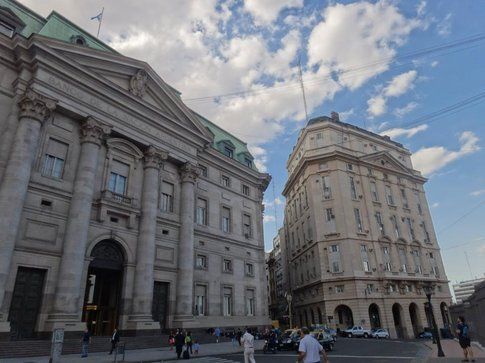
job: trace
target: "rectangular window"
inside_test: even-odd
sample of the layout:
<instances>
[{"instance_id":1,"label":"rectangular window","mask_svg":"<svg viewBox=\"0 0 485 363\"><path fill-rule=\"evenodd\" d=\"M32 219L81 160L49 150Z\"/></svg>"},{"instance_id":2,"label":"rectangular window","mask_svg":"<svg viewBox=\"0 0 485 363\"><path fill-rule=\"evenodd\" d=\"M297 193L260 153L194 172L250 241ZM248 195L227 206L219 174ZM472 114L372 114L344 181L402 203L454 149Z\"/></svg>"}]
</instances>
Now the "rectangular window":
<instances>
[{"instance_id":1,"label":"rectangular window","mask_svg":"<svg viewBox=\"0 0 485 363\"><path fill-rule=\"evenodd\" d=\"M358 208L354 208L354 214L357 230L359 233L363 233L363 227L361 218L360 211Z\"/></svg>"},{"instance_id":2,"label":"rectangular window","mask_svg":"<svg viewBox=\"0 0 485 363\"><path fill-rule=\"evenodd\" d=\"M224 154L229 157L232 158L233 158L233 149L226 146L224 148Z\"/></svg>"},{"instance_id":3,"label":"rectangular window","mask_svg":"<svg viewBox=\"0 0 485 363\"><path fill-rule=\"evenodd\" d=\"M44 163L42 170L42 175L61 179L62 178L65 161L67 156L68 146L67 144L57 141L53 139L49 139L45 156Z\"/></svg>"},{"instance_id":4,"label":"rectangular window","mask_svg":"<svg viewBox=\"0 0 485 363\"><path fill-rule=\"evenodd\" d=\"M367 284L367 285L366 289L367 293L371 293L375 291L374 284Z\"/></svg>"},{"instance_id":5,"label":"rectangular window","mask_svg":"<svg viewBox=\"0 0 485 363\"><path fill-rule=\"evenodd\" d=\"M400 238L400 233L399 224L396 216L394 215L392 216L391 217L391 221L393 226L394 232L396 238Z\"/></svg>"},{"instance_id":6,"label":"rectangular window","mask_svg":"<svg viewBox=\"0 0 485 363\"><path fill-rule=\"evenodd\" d=\"M242 185L242 193L247 196L251 195L250 194L250 190L249 186L245 185Z\"/></svg>"},{"instance_id":7,"label":"rectangular window","mask_svg":"<svg viewBox=\"0 0 485 363\"><path fill-rule=\"evenodd\" d=\"M200 225L207 225L207 202L206 200L201 198L197 198L196 220L196 223Z\"/></svg>"},{"instance_id":8,"label":"rectangular window","mask_svg":"<svg viewBox=\"0 0 485 363\"><path fill-rule=\"evenodd\" d=\"M415 191L414 193L416 201L417 207L417 208L419 215L422 215L423 214L422 207L420 201L420 199L419 192Z\"/></svg>"},{"instance_id":9,"label":"rectangular window","mask_svg":"<svg viewBox=\"0 0 485 363\"><path fill-rule=\"evenodd\" d=\"M246 290L246 315L249 316L254 316L255 314L255 292L253 289L250 289Z\"/></svg>"},{"instance_id":10,"label":"rectangular window","mask_svg":"<svg viewBox=\"0 0 485 363\"><path fill-rule=\"evenodd\" d=\"M353 199L357 199L356 189L354 179L353 177L349 177L350 188L351 194L351 198Z\"/></svg>"},{"instance_id":11,"label":"rectangular window","mask_svg":"<svg viewBox=\"0 0 485 363\"><path fill-rule=\"evenodd\" d=\"M206 305L207 287L204 285L196 285L195 290L195 315L198 316L202 316L206 315Z\"/></svg>"},{"instance_id":12,"label":"rectangular window","mask_svg":"<svg viewBox=\"0 0 485 363\"><path fill-rule=\"evenodd\" d=\"M243 217L243 233L246 239L247 238L251 238L252 236L252 231L251 216L246 214L244 214Z\"/></svg>"},{"instance_id":13,"label":"rectangular window","mask_svg":"<svg viewBox=\"0 0 485 363\"><path fill-rule=\"evenodd\" d=\"M413 222L411 218L407 217L406 219L406 223L408 227L409 236L410 240L411 241L415 240L415 234L413 226Z\"/></svg>"},{"instance_id":14,"label":"rectangular window","mask_svg":"<svg viewBox=\"0 0 485 363\"><path fill-rule=\"evenodd\" d=\"M332 264L333 272L336 273L340 272L340 263L337 261L333 261Z\"/></svg>"},{"instance_id":15,"label":"rectangular window","mask_svg":"<svg viewBox=\"0 0 485 363\"><path fill-rule=\"evenodd\" d=\"M174 192L174 185L170 183L164 182L162 182L162 189L161 208L162 212L173 212Z\"/></svg>"},{"instance_id":16,"label":"rectangular window","mask_svg":"<svg viewBox=\"0 0 485 363\"><path fill-rule=\"evenodd\" d=\"M233 301L232 292L232 288L228 287L224 287L223 290L223 316L231 316L232 314L232 299Z\"/></svg>"},{"instance_id":17,"label":"rectangular window","mask_svg":"<svg viewBox=\"0 0 485 363\"><path fill-rule=\"evenodd\" d=\"M254 276L254 267L252 263L246 263L245 266L245 274L248 276Z\"/></svg>"},{"instance_id":18,"label":"rectangular window","mask_svg":"<svg viewBox=\"0 0 485 363\"><path fill-rule=\"evenodd\" d=\"M389 248L387 247L382 247L383 259L383 267L384 271L391 271L391 266Z\"/></svg>"},{"instance_id":19,"label":"rectangular window","mask_svg":"<svg viewBox=\"0 0 485 363\"><path fill-rule=\"evenodd\" d=\"M232 260L226 259L224 259L223 262L223 272L231 272L233 271L232 266Z\"/></svg>"},{"instance_id":20,"label":"rectangular window","mask_svg":"<svg viewBox=\"0 0 485 363\"><path fill-rule=\"evenodd\" d=\"M393 284L389 284L388 287L388 292L391 293L395 292L396 290L396 286Z\"/></svg>"},{"instance_id":21,"label":"rectangular window","mask_svg":"<svg viewBox=\"0 0 485 363\"><path fill-rule=\"evenodd\" d=\"M208 171L207 167L203 165L199 165L200 171L201 169L201 174L203 177L207 177L208 175Z\"/></svg>"},{"instance_id":22,"label":"rectangular window","mask_svg":"<svg viewBox=\"0 0 485 363\"><path fill-rule=\"evenodd\" d=\"M332 208L327 208L326 211L326 222L332 222L335 218L335 216L334 216Z\"/></svg>"},{"instance_id":23,"label":"rectangular window","mask_svg":"<svg viewBox=\"0 0 485 363\"><path fill-rule=\"evenodd\" d=\"M401 247L398 250L401 267L401 271L403 272L407 272L408 271L407 264L407 260L405 248Z\"/></svg>"},{"instance_id":24,"label":"rectangular window","mask_svg":"<svg viewBox=\"0 0 485 363\"><path fill-rule=\"evenodd\" d=\"M403 205L403 209L404 208L408 209L409 207L409 206L406 194L405 189L400 189L401 195Z\"/></svg>"},{"instance_id":25,"label":"rectangular window","mask_svg":"<svg viewBox=\"0 0 485 363\"><path fill-rule=\"evenodd\" d=\"M202 269L208 268L207 267L207 257L204 255L197 255L196 258L196 267Z\"/></svg>"},{"instance_id":26,"label":"rectangular window","mask_svg":"<svg viewBox=\"0 0 485 363\"><path fill-rule=\"evenodd\" d=\"M378 229L380 233L380 235L385 235L385 228L383 223L382 216L380 212L376 212L375 216L376 220L376 222Z\"/></svg>"},{"instance_id":27,"label":"rectangular window","mask_svg":"<svg viewBox=\"0 0 485 363\"><path fill-rule=\"evenodd\" d=\"M252 160L247 158L245 158L245 165L249 167L250 168L252 168Z\"/></svg>"},{"instance_id":28,"label":"rectangular window","mask_svg":"<svg viewBox=\"0 0 485 363\"><path fill-rule=\"evenodd\" d=\"M323 189L324 199L331 199L332 197L331 189L330 180L328 176L324 176L322 179Z\"/></svg>"},{"instance_id":29,"label":"rectangular window","mask_svg":"<svg viewBox=\"0 0 485 363\"><path fill-rule=\"evenodd\" d=\"M333 253L339 252L339 246L337 245L331 245L331 252L335 252Z\"/></svg>"},{"instance_id":30,"label":"rectangular window","mask_svg":"<svg viewBox=\"0 0 485 363\"><path fill-rule=\"evenodd\" d=\"M113 172L111 172L110 175L109 184L108 189L112 192L120 195L124 195L126 191L127 177L124 176Z\"/></svg>"},{"instance_id":31,"label":"rectangular window","mask_svg":"<svg viewBox=\"0 0 485 363\"><path fill-rule=\"evenodd\" d=\"M222 175L221 178L221 185L226 187L230 187L230 178L228 176Z\"/></svg>"},{"instance_id":32,"label":"rectangular window","mask_svg":"<svg viewBox=\"0 0 485 363\"><path fill-rule=\"evenodd\" d=\"M349 163L347 163L347 170L352 171L353 171L353 165Z\"/></svg>"},{"instance_id":33,"label":"rectangular window","mask_svg":"<svg viewBox=\"0 0 485 363\"><path fill-rule=\"evenodd\" d=\"M421 261L420 256L419 250L415 249L413 251L412 249L413 260L415 268L415 273L420 274L422 273Z\"/></svg>"},{"instance_id":34,"label":"rectangular window","mask_svg":"<svg viewBox=\"0 0 485 363\"><path fill-rule=\"evenodd\" d=\"M231 228L231 212L230 208L224 207L222 207L222 216L221 227L223 232L229 233Z\"/></svg>"},{"instance_id":35,"label":"rectangular window","mask_svg":"<svg viewBox=\"0 0 485 363\"><path fill-rule=\"evenodd\" d=\"M377 187L375 182L370 182L370 189L371 193L372 201L377 202L379 201L379 195L378 197Z\"/></svg>"},{"instance_id":36,"label":"rectangular window","mask_svg":"<svg viewBox=\"0 0 485 363\"><path fill-rule=\"evenodd\" d=\"M390 205L394 205L394 201L391 188L389 187L391 186L385 186L387 202Z\"/></svg>"},{"instance_id":37,"label":"rectangular window","mask_svg":"<svg viewBox=\"0 0 485 363\"><path fill-rule=\"evenodd\" d=\"M370 272L370 266L368 258L367 249L365 245L361 245L360 247L362 263L363 263L363 270L366 272Z\"/></svg>"},{"instance_id":38,"label":"rectangular window","mask_svg":"<svg viewBox=\"0 0 485 363\"><path fill-rule=\"evenodd\" d=\"M373 170L371 168L367 168L368 173L366 174L369 176L373 176Z\"/></svg>"},{"instance_id":39,"label":"rectangular window","mask_svg":"<svg viewBox=\"0 0 485 363\"><path fill-rule=\"evenodd\" d=\"M431 243L429 232L427 230L426 225L424 221L422 221L421 225L423 232L424 238L424 242L427 243Z\"/></svg>"},{"instance_id":40,"label":"rectangular window","mask_svg":"<svg viewBox=\"0 0 485 363\"><path fill-rule=\"evenodd\" d=\"M337 285L335 288L336 293L343 293L344 291L344 285Z\"/></svg>"}]
</instances>

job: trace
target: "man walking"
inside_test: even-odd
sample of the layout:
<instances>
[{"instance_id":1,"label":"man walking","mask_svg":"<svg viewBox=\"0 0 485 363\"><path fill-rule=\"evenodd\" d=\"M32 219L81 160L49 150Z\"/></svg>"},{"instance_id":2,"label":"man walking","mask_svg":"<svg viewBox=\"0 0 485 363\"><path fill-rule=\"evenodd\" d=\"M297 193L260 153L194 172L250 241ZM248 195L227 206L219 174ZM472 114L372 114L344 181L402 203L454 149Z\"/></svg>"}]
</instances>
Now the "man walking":
<instances>
[{"instance_id":1,"label":"man walking","mask_svg":"<svg viewBox=\"0 0 485 363\"><path fill-rule=\"evenodd\" d=\"M219 327L216 327L214 331L214 335L216 336L216 343L219 343L219 339L221 334L221 331Z\"/></svg>"},{"instance_id":2,"label":"man walking","mask_svg":"<svg viewBox=\"0 0 485 363\"><path fill-rule=\"evenodd\" d=\"M87 328L84 331L84 332L81 339L82 347L81 357L83 358L88 357L88 349L90 341L90 334Z\"/></svg>"},{"instance_id":3,"label":"man walking","mask_svg":"<svg viewBox=\"0 0 485 363\"><path fill-rule=\"evenodd\" d=\"M305 363L321 363L320 355L323 355L324 363L329 363L328 358L321 344L315 338L311 336L308 328L304 327L301 330L301 339L299 344L298 353L298 357L297 361Z\"/></svg>"},{"instance_id":4,"label":"man walking","mask_svg":"<svg viewBox=\"0 0 485 363\"><path fill-rule=\"evenodd\" d=\"M177 359L180 359L185 342L185 337L180 330L177 330L177 332L175 336L175 345L176 349Z\"/></svg>"},{"instance_id":5,"label":"man walking","mask_svg":"<svg viewBox=\"0 0 485 363\"><path fill-rule=\"evenodd\" d=\"M246 333L242 336L241 341L242 346L243 344L244 350L244 362L247 363L256 363L256 362L254 358L254 337L251 333L249 328L246 328Z\"/></svg>"},{"instance_id":6,"label":"man walking","mask_svg":"<svg viewBox=\"0 0 485 363\"><path fill-rule=\"evenodd\" d=\"M116 348L117 345L120 339L120 337L119 333L115 327L113 334L111 338L111 349L109 353L110 356Z\"/></svg>"},{"instance_id":7,"label":"man walking","mask_svg":"<svg viewBox=\"0 0 485 363\"><path fill-rule=\"evenodd\" d=\"M463 362L469 362L469 358L471 358L471 362L475 362L473 351L471 347L471 342L469 334L469 326L465 323L465 319L462 315L458 319L456 332L458 336L459 342L464 354L464 358Z\"/></svg>"}]
</instances>

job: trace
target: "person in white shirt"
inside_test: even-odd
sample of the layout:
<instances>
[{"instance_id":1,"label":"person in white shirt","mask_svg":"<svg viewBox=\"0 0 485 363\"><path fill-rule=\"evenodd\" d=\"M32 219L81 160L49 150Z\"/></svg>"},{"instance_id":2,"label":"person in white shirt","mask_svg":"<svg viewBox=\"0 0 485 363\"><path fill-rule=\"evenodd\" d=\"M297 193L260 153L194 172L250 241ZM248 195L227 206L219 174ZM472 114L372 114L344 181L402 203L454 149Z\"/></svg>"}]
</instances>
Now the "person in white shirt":
<instances>
[{"instance_id":1,"label":"person in white shirt","mask_svg":"<svg viewBox=\"0 0 485 363\"><path fill-rule=\"evenodd\" d=\"M254 336L250 333L250 329L248 327L245 334L241 337L241 344L243 345L244 349L244 362L247 363L256 363L255 359L254 358Z\"/></svg>"},{"instance_id":2,"label":"person in white shirt","mask_svg":"<svg viewBox=\"0 0 485 363\"><path fill-rule=\"evenodd\" d=\"M320 363L320 355L323 355L324 363L329 363L328 358L322 346L314 337L310 335L309 329L304 326L301 330L301 339L299 344L298 353L298 358L297 362L310 363Z\"/></svg>"}]
</instances>

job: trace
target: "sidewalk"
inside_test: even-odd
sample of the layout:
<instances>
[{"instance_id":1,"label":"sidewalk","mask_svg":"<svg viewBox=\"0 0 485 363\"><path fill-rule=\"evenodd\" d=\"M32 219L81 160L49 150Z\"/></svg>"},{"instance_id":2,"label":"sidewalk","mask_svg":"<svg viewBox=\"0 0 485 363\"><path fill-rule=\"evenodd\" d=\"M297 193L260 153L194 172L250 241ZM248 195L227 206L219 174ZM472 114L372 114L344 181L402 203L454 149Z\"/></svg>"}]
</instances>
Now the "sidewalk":
<instances>
[{"instance_id":1,"label":"sidewalk","mask_svg":"<svg viewBox=\"0 0 485 363\"><path fill-rule=\"evenodd\" d=\"M461 362L462 359L464 359L463 352L457 340L445 339L440 341L441 343L445 357L437 358L437 346L430 341L426 342L425 345L430 349L430 353L426 362ZM484 350L473 342L472 347L474 353L475 361L485 363L485 350Z\"/></svg>"},{"instance_id":2,"label":"sidewalk","mask_svg":"<svg viewBox=\"0 0 485 363\"><path fill-rule=\"evenodd\" d=\"M160 348L137 350L126 350L125 358L124 362L132 363L149 362L163 362L176 359L176 355L175 350L171 351L166 347ZM201 344L198 357L213 355L242 352L242 347L233 348L231 342L223 342L219 343ZM114 355L108 355L106 351L105 353L92 353L86 358L81 358L80 354L74 355L68 355L62 356L61 362L72 363L110 363L114 362ZM0 363L49 363L49 357L27 357L25 358L0 359ZM255 349L262 349L265 340L259 340L255 342ZM121 362L122 356L118 356L117 362Z\"/></svg>"}]
</instances>

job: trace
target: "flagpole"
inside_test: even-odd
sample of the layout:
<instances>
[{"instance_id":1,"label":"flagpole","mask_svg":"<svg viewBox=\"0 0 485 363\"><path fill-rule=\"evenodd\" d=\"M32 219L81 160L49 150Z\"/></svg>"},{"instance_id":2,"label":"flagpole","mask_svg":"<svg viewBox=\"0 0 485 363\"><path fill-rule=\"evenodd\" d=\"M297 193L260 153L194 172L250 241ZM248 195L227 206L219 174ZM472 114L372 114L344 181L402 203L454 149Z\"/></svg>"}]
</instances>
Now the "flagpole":
<instances>
[{"instance_id":1,"label":"flagpole","mask_svg":"<svg viewBox=\"0 0 485 363\"><path fill-rule=\"evenodd\" d=\"M101 25L103 18L104 11L104 7L103 6L101 14L101 18L98 25L97 36L98 39L99 37L99 36Z\"/></svg>"}]
</instances>

